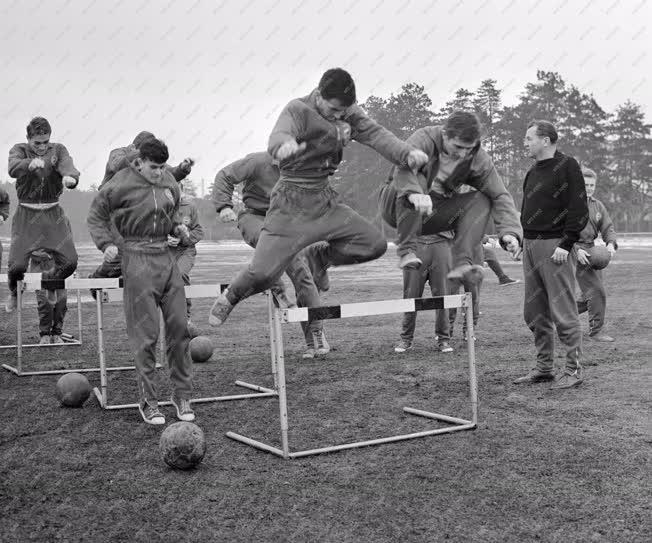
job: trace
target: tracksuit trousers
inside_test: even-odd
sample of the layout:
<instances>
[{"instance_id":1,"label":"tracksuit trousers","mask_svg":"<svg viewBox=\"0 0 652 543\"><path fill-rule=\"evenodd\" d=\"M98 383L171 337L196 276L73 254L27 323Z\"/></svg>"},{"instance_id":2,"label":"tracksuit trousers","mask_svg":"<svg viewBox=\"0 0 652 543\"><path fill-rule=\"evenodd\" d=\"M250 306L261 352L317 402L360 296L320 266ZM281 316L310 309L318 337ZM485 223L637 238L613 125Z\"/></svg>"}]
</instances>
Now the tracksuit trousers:
<instances>
[{"instance_id":1,"label":"tracksuit trousers","mask_svg":"<svg viewBox=\"0 0 652 543\"><path fill-rule=\"evenodd\" d=\"M524 320L534 335L537 357L536 368L543 372L552 372L554 359L554 343L555 327L560 341L566 350L566 368L573 373L580 365L581 349L581 330L575 296L575 279L576 257L574 252L570 251L567 262L560 265L553 262L550 258L561 239L524 239L523 251L524 291Z\"/></svg>"},{"instance_id":2,"label":"tracksuit trousers","mask_svg":"<svg viewBox=\"0 0 652 543\"><path fill-rule=\"evenodd\" d=\"M319 294L306 259L305 253L301 250L289 263L285 271L293 284L295 290L298 307L315 307L321 305ZM246 208L238 216L238 227L245 242L255 249L258 244L265 219L265 215ZM313 344L313 335L321 333L323 325L321 320L300 323L308 346ZM277 282L280 289L285 290L280 277Z\"/></svg>"},{"instance_id":3,"label":"tracksuit trousers","mask_svg":"<svg viewBox=\"0 0 652 543\"><path fill-rule=\"evenodd\" d=\"M180 273L184 285L186 286L190 285L190 274L194 266L197 252L195 246L178 246L175 248L171 248L172 254ZM191 319L191 311L192 303L190 298L186 298L186 313L187 319Z\"/></svg>"},{"instance_id":4,"label":"tracksuit trousers","mask_svg":"<svg viewBox=\"0 0 652 543\"><path fill-rule=\"evenodd\" d=\"M382 187L380 195L380 204L384 220L391 226L397 228L397 255L402 256L410 252L417 253L417 238L420 234L427 235L451 230L455 231L453 249L453 262L455 267L465 264L472 264L474 252L482 240L490 214L491 205L489 199L479 191L463 193L454 193L447 198L430 192L434 212L429 216L422 216L405 197L397 197L397 192L393 184L387 184Z\"/></svg>"},{"instance_id":5,"label":"tracksuit trousers","mask_svg":"<svg viewBox=\"0 0 652 543\"><path fill-rule=\"evenodd\" d=\"M54 261L54 267L52 271L44 272L42 276L45 279L65 279L73 274L76 270L78 257L74 245L70 224L63 211L59 205L43 210L31 209L19 204L12 219L11 243L8 264L8 285L11 292L15 294L18 280L22 280L27 270L31 253L37 250L43 250L51 253Z\"/></svg>"},{"instance_id":6,"label":"tracksuit trousers","mask_svg":"<svg viewBox=\"0 0 652 543\"><path fill-rule=\"evenodd\" d=\"M602 270L596 270L589 266L585 266L578 263L575 275L583 296L577 302L578 310L580 314L588 311L589 319L589 335L592 336L599 334L604 326L606 309L606 292L602 280Z\"/></svg>"},{"instance_id":7,"label":"tracksuit trousers","mask_svg":"<svg viewBox=\"0 0 652 543\"><path fill-rule=\"evenodd\" d=\"M186 316L186 303L183 280L165 240L152 243L141 242L125 243L122 264L124 283L124 292L123 297L128 335L134 354L140 400L156 407L158 399L154 380L156 372L156 346L159 336L159 307L163 315L166 334L167 359L170 371L170 378L174 392L180 398L189 399L192 392L192 364L188 347L190 339L188 332Z\"/></svg>"},{"instance_id":8,"label":"tracksuit trousers","mask_svg":"<svg viewBox=\"0 0 652 543\"><path fill-rule=\"evenodd\" d=\"M298 252L317 241L326 241L330 244L323 254L333 266L361 263L378 258L386 252L387 244L380 231L351 208L339 202L338 194L331 187L326 176L318 180L281 177L271 193L270 207L265 218L253 259L232 281L227 293L228 301L234 305L244 299L271 287L280 277Z\"/></svg>"}]
</instances>

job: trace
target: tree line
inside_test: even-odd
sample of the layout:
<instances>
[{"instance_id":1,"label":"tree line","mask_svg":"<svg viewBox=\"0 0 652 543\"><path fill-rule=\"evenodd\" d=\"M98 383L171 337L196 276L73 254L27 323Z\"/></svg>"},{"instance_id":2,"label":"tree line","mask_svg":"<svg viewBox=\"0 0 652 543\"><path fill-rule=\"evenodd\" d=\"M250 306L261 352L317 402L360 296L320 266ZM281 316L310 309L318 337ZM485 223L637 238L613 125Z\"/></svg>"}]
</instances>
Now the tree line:
<instances>
[{"instance_id":1,"label":"tree line","mask_svg":"<svg viewBox=\"0 0 652 543\"><path fill-rule=\"evenodd\" d=\"M522 180L531 163L524 152L523 139L527 125L533 119L545 119L555 123L560 135L559 148L596 171L598 175L596 197L602 200L609 210L617 230L623 232L652 231L652 146L651 129L640 106L630 101L618 106L613 113L605 112L592 95L581 92L576 86L566 83L557 72L538 71L535 82L527 84L515 105L503 105L501 91L495 79L485 79L475 91L459 88L448 102L436 109L423 87L417 83L406 84L396 93L386 98L371 96L361 105L369 115L402 139L407 139L417 128L442 123L451 111L458 109L476 112L484 126L483 145L490 155L519 207L522 196ZM372 150L354 142L345 149L344 160L332 180L333 185L347 203L381 228L386 229L378 212L377 196L381 185L387 177L391 165ZM195 184L190 178L184 182L184 190L196 202L207 239L240 239L239 233L233 224L224 225L219 222L211 201L214 185L204 198L197 197ZM86 221L87 213L96 191L94 187L87 191L66 191L62 198L62 204L70 221L75 239L79 241L90 241ZM2 185L9 192L13 210L16 200L13 184L7 182ZM9 237L9 226L0 229L0 237Z\"/></svg>"}]
</instances>

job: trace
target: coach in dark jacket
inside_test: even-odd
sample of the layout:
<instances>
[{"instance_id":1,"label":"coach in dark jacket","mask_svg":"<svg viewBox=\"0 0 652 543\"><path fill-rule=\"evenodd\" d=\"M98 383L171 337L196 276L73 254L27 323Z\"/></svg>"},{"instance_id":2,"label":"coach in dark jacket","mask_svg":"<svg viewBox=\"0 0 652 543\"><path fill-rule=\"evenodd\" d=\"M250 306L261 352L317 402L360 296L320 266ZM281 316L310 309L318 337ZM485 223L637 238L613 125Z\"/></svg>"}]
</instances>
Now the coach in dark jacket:
<instances>
[{"instance_id":1,"label":"coach in dark jacket","mask_svg":"<svg viewBox=\"0 0 652 543\"><path fill-rule=\"evenodd\" d=\"M525 287L524 318L534 335L537 356L536 367L523 377L516 379L514 383L553 381L554 341L554 328L566 350L566 369L550 388L561 389L578 386L583 380L581 364L581 328L574 294L575 282L576 254L573 249L588 218L584 181L578 161L557 151L557 133L555 127L548 121L534 121L528 127L524 141L530 155L536 162L527 173L524 181L521 220L524 235L523 262Z\"/></svg>"}]
</instances>

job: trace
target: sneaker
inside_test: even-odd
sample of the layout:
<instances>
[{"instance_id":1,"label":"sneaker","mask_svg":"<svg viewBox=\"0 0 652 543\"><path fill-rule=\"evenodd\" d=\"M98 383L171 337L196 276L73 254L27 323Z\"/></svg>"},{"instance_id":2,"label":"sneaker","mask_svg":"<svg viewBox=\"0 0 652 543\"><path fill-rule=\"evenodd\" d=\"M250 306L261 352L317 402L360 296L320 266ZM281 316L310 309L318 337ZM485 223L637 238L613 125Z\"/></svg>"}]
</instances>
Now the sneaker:
<instances>
[{"instance_id":1,"label":"sneaker","mask_svg":"<svg viewBox=\"0 0 652 543\"><path fill-rule=\"evenodd\" d=\"M412 349L413 345L411 340L400 340L394 347L394 352L399 353L403 353L407 351L408 350Z\"/></svg>"},{"instance_id":2,"label":"sneaker","mask_svg":"<svg viewBox=\"0 0 652 543\"><path fill-rule=\"evenodd\" d=\"M190 399L177 398L174 394L171 397L171 404L175 407L176 411L176 415L178 419L182 421L191 422L195 420L195 414L191 407Z\"/></svg>"},{"instance_id":3,"label":"sneaker","mask_svg":"<svg viewBox=\"0 0 652 543\"><path fill-rule=\"evenodd\" d=\"M446 353L453 352L454 349L452 347L448 341L440 341L438 344L438 350L442 353Z\"/></svg>"},{"instance_id":4,"label":"sneaker","mask_svg":"<svg viewBox=\"0 0 652 543\"><path fill-rule=\"evenodd\" d=\"M329 244L326 242L320 242L312 245L305 249L305 256L309 266L315 285L319 292L327 292L330 288L330 281L328 273L328 269L330 266L330 262L324 252L329 248Z\"/></svg>"},{"instance_id":5,"label":"sneaker","mask_svg":"<svg viewBox=\"0 0 652 543\"><path fill-rule=\"evenodd\" d=\"M215 301L210 311L209 318L209 324L212 326L220 326L225 322L234 306L229 301L226 296L226 290Z\"/></svg>"},{"instance_id":6,"label":"sneaker","mask_svg":"<svg viewBox=\"0 0 652 543\"><path fill-rule=\"evenodd\" d=\"M512 279L508 277L506 277L506 278L500 281L499 282L499 286L504 286L516 284L522 282L518 279Z\"/></svg>"},{"instance_id":7,"label":"sneaker","mask_svg":"<svg viewBox=\"0 0 652 543\"><path fill-rule=\"evenodd\" d=\"M589 339L600 342L614 342L615 340L614 338L606 334L602 333L597 333L599 334L591 335L590 334Z\"/></svg>"},{"instance_id":8,"label":"sneaker","mask_svg":"<svg viewBox=\"0 0 652 543\"><path fill-rule=\"evenodd\" d=\"M422 260L417 257L414 253L410 252L400 257L398 267L401 269L415 269L419 268L422 264Z\"/></svg>"},{"instance_id":9,"label":"sneaker","mask_svg":"<svg viewBox=\"0 0 652 543\"><path fill-rule=\"evenodd\" d=\"M513 381L513 384L535 383L554 380L554 375L552 371L546 372L536 369L532 369L527 375L518 378Z\"/></svg>"},{"instance_id":10,"label":"sneaker","mask_svg":"<svg viewBox=\"0 0 652 543\"><path fill-rule=\"evenodd\" d=\"M456 267L447 274L448 279L460 281L464 286L471 287L481 283L484 277L483 267L479 265L474 265L467 264Z\"/></svg>"},{"instance_id":11,"label":"sneaker","mask_svg":"<svg viewBox=\"0 0 652 543\"><path fill-rule=\"evenodd\" d=\"M61 336L62 335L58 335L54 334L51 337L51 343L54 344L63 344L64 342Z\"/></svg>"},{"instance_id":12,"label":"sneaker","mask_svg":"<svg viewBox=\"0 0 652 543\"><path fill-rule=\"evenodd\" d=\"M302 359L314 359L316 354L316 349L312 346L307 346L306 350L304 351L302 355Z\"/></svg>"},{"instance_id":13,"label":"sneaker","mask_svg":"<svg viewBox=\"0 0 652 543\"><path fill-rule=\"evenodd\" d=\"M157 406L152 406L145 401L139 403L138 409L145 423L152 425L165 425L165 419L164 415L160 412Z\"/></svg>"},{"instance_id":14,"label":"sneaker","mask_svg":"<svg viewBox=\"0 0 652 543\"><path fill-rule=\"evenodd\" d=\"M555 383L549 388L553 390L558 389L564 389L576 387L580 385L583 381L583 372L581 367L572 372L566 369L564 372L555 382Z\"/></svg>"},{"instance_id":15,"label":"sneaker","mask_svg":"<svg viewBox=\"0 0 652 543\"><path fill-rule=\"evenodd\" d=\"M324 332L322 331L313 335L313 343L316 355L327 355L330 351L330 347L326 339Z\"/></svg>"},{"instance_id":16,"label":"sneaker","mask_svg":"<svg viewBox=\"0 0 652 543\"><path fill-rule=\"evenodd\" d=\"M5 304L5 310L7 313L11 313L16 309L17 305L17 295L12 293L10 293L7 298Z\"/></svg>"},{"instance_id":17,"label":"sneaker","mask_svg":"<svg viewBox=\"0 0 652 543\"><path fill-rule=\"evenodd\" d=\"M44 335L40 337L39 344L42 345L51 344L51 337L48 335Z\"/></svg>"}]
</instances>

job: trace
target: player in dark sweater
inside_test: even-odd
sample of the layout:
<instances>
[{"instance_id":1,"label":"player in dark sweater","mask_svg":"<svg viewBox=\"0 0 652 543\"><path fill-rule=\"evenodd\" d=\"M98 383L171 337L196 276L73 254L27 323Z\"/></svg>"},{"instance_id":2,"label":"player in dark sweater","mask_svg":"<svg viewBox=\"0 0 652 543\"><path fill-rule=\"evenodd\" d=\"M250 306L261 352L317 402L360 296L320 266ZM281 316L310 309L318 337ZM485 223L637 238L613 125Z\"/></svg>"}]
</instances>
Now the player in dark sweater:
<instances>
[{"instance_id":1,"label":"player in dark sweater","mask_svg":"<svg viewBox=\"0 0 652 543\"><path fill-rule=\"evenodd\" d=\"M580 361L581 353L581 328L574 294L575 282L576 254L573 247L587 221L588 213L583 176L576 160L556 150L558 137L555 127L548 121L535 121L529 125L525 138L525 145L536 162L527 173L524 181L521 220L524 235L523 256L524 280L524 318L534 335L537 357L536 367L526 375L515 380L514 384L553 381L554 341L554 328L566 350L566 370L551 387L558 389L574 387L582 383L583 377Z\"/></svg>"}]
</instances>

